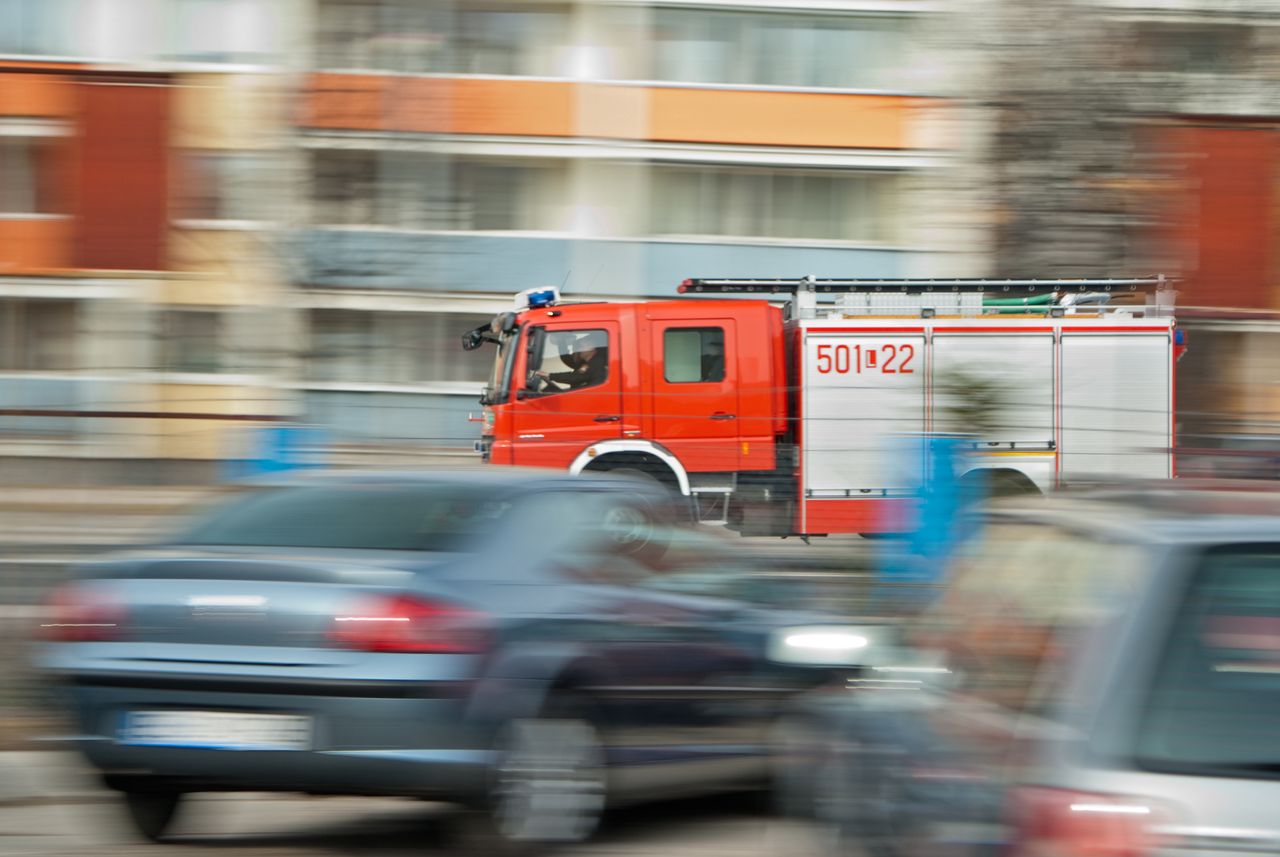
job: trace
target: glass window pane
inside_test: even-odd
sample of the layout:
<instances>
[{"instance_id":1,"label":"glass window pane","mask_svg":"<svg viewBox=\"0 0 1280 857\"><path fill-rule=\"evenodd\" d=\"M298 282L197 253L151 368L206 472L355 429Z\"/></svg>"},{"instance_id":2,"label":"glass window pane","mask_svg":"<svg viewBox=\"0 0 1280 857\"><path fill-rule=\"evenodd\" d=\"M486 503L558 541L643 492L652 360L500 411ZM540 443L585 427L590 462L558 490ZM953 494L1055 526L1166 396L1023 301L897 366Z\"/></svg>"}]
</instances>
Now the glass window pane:
<instances>
[{"instance_id":1,"label":"glass window pane","mask_svg":"<svg viewBox=\"0 0 1280 857\"><path fill-rule=\"evenodd\" d=\"M670 383L719 382L724 380L725 372L724 336L722 328L667 329L664 334L664 379Z\"/></svg>"},{"instance_id":2,"label":"glass window pane","mask_svg":"<svg viewBox=\"0 0 1280 857\"><path fill-rule=\"evenodd\" d=\"M0 0L0 53L7 54L54 56L70 56L77 53L72 40L77 32L73 18L75 11L70 0Z\"/></svg>"},{"instance_id":3,"label":"glass window pane","mask_svg":"<svg viewBox=\"0 0 1280 857\"><path fill-rule=\"evenodd\" d=\"M0 137L0 213L13 214L49 214L62 213L67 209L61 191L69 164L65 157L65 139L58 137Z\"/></svg>"},{"instance_id":4,"label":"glass window pane","mask_svg":"<svg viewBox=\"0 0 1280 857\"><path fill-rule=\"evenodd\" d=\"M651 229L655 234L686 235L720 235L842 241L891 241L897 233L899 175L785 170L765 171L736 168L655 167Z\"/></svg>"},{"instance_id":5,"label":"glass window pane","mask_svg":"<svg viewBox=\"0 0 1280 857\"><path fill-rule=\"evenodd\" d=\"M182 157L181 194L177 207L181 217L191 219L256 221L265 218L267 200L270 196L271 166L267 156L261 154L218 151L189 151Z\"/></svg>"},{"instance_id":6,"label":"glass window pane","mask_svg":"<svg viewBox=\"0 0 1280 857\"><path fill-rule=\"evenodd\" d=\"M565 392L600 385L608 379L609 339L607 331L599 329L560 330L547 333L544 340L540 362L535 373L542 379L541 391L551 393Z\"/></svg>"},{"instance_id":7,"label":"glass window pane","mask_svg":"<svg viewBox=\"0 0 1280 857\"><path fill-rule=\"evenodd\" d=\"M68 301L19 301L14 303L18 325L15 329L18 351L15 368L32 371L55 371L75 368L75 351L78 317L75 304Z\"/></svg>"},{"instance_id":8,"label":"glass window pane","mask_svg":"<svg viewBox=\"0 0 1280 857\"><path fill-rule=\"evenodd\" d=\"M1164 646L1163 655L1136 740L1136 751L1141 765L1161 771L1200 775L1237 775L1274 770L1274 737L1280 727L1280 547L1270 545L1212 551L1205 557L1184 596L1182 606Z\"/></svg>"},{"instance_id":9,"label":"glass window pane","mask_svg":"<svg viewBox=\"0 0 1280 857\"><path fill-rule=\"evenodd\" d=\"M512 505L488 488L444 484L418 487L390 486L365 486L274 489L255 493L228 503L180 538L187 544L442 551L475 550L508 513Z\"/></svg>"},{"instance_id":10,"label":"glass window pane","mask_svg":"<svg viewBox=\"0 0 1280 857\"><path fill-rule=\"evenodd\" d=\"M223 369L223 357L221 344L222 326L222 314L215 311L174 310L162 312L160 319L161 342L161 365L165 371L174 372L207 373L218 372Z\"/></svg>"},{"instance_id":11,"label":"glass window pane","mask_svg":"<svg viewBox=\"0 0 1280 857\"><path fill-rule=\"evenodd\" d=\"M903 65L902 49L908 19L871 16L821 15L668 9L657 12L654 25L651 75L654 79L692 82L809 87L885 88L894 86L894 71Z\"/></svg>"}]
</instances>

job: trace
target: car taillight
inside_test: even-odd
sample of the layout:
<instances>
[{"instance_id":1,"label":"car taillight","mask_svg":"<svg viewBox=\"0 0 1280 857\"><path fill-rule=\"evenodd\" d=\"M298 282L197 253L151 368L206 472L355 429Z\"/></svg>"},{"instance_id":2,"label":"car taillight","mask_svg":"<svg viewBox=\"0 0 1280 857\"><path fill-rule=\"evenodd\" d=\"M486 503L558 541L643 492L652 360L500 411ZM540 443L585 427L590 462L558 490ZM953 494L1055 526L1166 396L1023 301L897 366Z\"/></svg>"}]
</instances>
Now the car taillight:
<instances>
[{"instance_id":1,"label":"car taillight","mask_svg":"<svg viewBox=\"0 0 1280 857\"><path fill-rule=\"evenodd\" d=\"M47 640L67 642L107 641L122 639L126 616L123 605L98 587L81 584L68 584L56 589L48 603L48 619L40 625L42 636Z\"/></svg>"},{"instance_id":2,"label":"car taillight","mask_svg":"<svg viewBox=\"0 0 1280 857\"><path fill-rule=\"evenodd\" d=\"M1015 857L1146 857L1158 846L1167 843L1169 836L1161 830L1166 829L1170 819L1166 808L1140 798L1084 793L1061 789L1026 787L1017 790L1013 797L1012 818L1014 838L1012 852Z\"/></svg>"},{"instance_id":3,"label":"car taillight","mask_svg":"<svg viewBox=\"0 0 1280 857\"><path fill-rule=\"evenodd\" d=\"M369 597L352 605L351 609L336 615L328 637L332 642L347 648L379 652L453 653L472 653L484 650L487 638L483 615L454 605L407 595Z\"/></svg>"}]
</instances>

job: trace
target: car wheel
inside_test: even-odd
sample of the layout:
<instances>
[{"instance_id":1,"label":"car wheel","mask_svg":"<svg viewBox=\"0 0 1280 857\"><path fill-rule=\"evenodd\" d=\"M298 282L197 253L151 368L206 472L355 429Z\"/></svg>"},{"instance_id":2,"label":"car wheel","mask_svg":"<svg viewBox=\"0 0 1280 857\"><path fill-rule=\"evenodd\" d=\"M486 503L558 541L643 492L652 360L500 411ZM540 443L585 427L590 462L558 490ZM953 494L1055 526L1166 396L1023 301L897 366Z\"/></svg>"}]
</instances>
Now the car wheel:
<instances>
[{"instance_id":1,"label":"car wheel","mask_svg":"<svg viewBox=\"0 0 1280 857\"><path fill-rule=\"evenodd\" d=\"M154 842L161 841L173 822L184 796L181 792L141 790L132 789L122 793L128 815L136 830L147 839Z\"/></svg>"},{"instance_id":2,"label":"car wheel","mask_svg":"<svg viewBox=\"0 0 1280 857\"><path fill-rule=\"evenodd\" d=\"M538 716L511 720L500 729L486 810L485 826L492 846L486 850L527 853L544 846L585 841L596 831L607 802L607 773L603 741L590 705L575 695L555 696Z\"/></svg>"},{"instance_id":3,"label":"car wheel","mask_svg":"<svg viewBox=\"0 0 1280 857\"><path fill-rule=\"evenodd\" d=\"M858 742L847 742L827 755L820 766L817 781L818 797L816 813L820 821L828 827L841 853L852 853L856 850L871 857L905 857L914 851L914 831L908 814L907 797L901 790L897 769L901 762L898 751L886 748L874 750Z\"/></svg>"},{"instance_id":4,"label":"car wheel","mask_svg":"<svg viewBox=\"0 0 1280 857\"><path fill-rule=\"evenodd\" d=\"M815 772L823 754L823 737L818 724L814 718L801 715L783 715L776 720L771 730L770 747L772 804L775 813L784 817L812 819L815 815Z\"/></svg>"}]
</instances>

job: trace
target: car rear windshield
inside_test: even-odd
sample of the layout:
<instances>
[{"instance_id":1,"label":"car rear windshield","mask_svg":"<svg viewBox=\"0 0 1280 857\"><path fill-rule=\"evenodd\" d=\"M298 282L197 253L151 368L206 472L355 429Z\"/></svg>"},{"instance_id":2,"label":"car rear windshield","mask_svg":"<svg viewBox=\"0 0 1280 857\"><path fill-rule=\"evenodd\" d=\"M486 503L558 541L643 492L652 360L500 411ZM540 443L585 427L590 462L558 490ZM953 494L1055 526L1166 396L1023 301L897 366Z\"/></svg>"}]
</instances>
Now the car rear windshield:
<instances>
[{"instance_id":1,"label":"car rear windshield","mask_svg":"<svg viewBox=\"0 0 1280 857\"><path fill-rule=\"evenodd\" d=\"M1188 587L1167 642L1137 737L1138 762L1144 767L1178 773L1234 775L1280 775L1275 737L1280 734L1280 545L1209 551Z\"/></svg>"},{"instance_id":2,"label":"car rear windshield","mask_svg":"<svg viewBox=\"0 0 1280 857\"><path fill-rule=\"evenodd\" d=\"M270 489L231 501L197 523L179 541L192 545L226 545L455 552L473 548L507 514L511 504L493 490L443 484L426 486L353 485Z\"/></svg>"}]
</instances>

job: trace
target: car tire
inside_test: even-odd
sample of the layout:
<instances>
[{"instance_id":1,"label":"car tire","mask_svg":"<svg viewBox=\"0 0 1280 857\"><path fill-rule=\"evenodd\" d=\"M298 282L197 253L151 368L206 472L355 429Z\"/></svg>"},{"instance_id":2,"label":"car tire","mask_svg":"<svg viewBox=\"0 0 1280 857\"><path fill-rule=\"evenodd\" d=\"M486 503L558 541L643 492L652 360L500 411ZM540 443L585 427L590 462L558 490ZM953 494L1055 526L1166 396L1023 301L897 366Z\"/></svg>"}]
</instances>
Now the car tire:
<instances>
[{"instance_id":1,"label":"car tire","mask_svg":"<svg viewBox=\"0 0 1280 857\"><path fill-rule=\"evenodd\" d=\"M512 719L498 729L489 786L472 839L478 853L526 855L587 840L596 832L606 809L608 780L604 746L596 710L584 696L572 693L556 693L535 717Z\"/></svg>"},{"instance_id":2,"label":"car tire","mask_svg":"<svg viewBox=\"0 0 1280 857\"><path fill-rule=\"evenodd\" d=\"M870 857L906 857L914 852L915 833L897 770L903 759L900 749L887 747L872 747L857 741L846 741L836 746L824 759L817 773L818 798L816 812L819 822L829 828L838 852L844 854L858 853Z\"/></svg>"},{"instance_id":3,"label":"car tire","mask_svg":"<svg viewBox=\"0 0 1280 857\"><path fill-rule=\"evenodd\" d=\"M772 726L769 742L771 770L770 775L771 804L774 813L784 818L811 819L815 817L815 789L814 772L822 754L823 737L820 725L814 717L797 714L787 714L777 718Z\"/></svg>"},{"instance_id":4,"label":"car tire","mask_svg":"<svg viewBox=\"0 0 1280 857\"><path fill-rule=\"evenodd\" d=\"M185 795L180 792L131 788L123 792L123 798L127 814L136 831L149 841L156 842L163 841L166 833L171 827Z\"/></svg>"}]
</instances>

